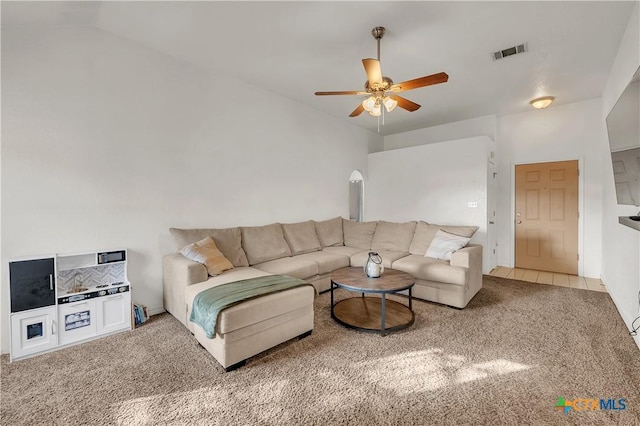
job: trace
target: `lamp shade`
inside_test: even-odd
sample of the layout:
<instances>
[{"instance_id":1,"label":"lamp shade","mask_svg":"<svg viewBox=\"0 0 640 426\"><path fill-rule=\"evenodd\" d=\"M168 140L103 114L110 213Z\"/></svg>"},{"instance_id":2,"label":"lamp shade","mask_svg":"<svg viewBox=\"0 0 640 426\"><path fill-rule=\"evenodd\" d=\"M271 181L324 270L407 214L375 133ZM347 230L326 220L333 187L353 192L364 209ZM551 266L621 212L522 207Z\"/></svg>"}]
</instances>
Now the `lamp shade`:
<instances>
[{"instance_id":1,"label":"lamp shade","mask_svg":"<svg viewBox=\"0 0 640 426\"><path fill-rule=\"evenodd\" d=\"M365 99L362 103L362 105L365 111L370 112L371 112L375 105L376 101L375 97L371 96L369 98Z\"/></svg>"},{"instance_id":2,"label":"lamp shade","mask_svg":"<svg viewBox=\"0 0 640 426\"><path fill-rule=\"evenodd\" d=\"M398 103L393 99L389 97L385 97L383 100L383 103L387 112L389 112L393 111L396 107Z\"/></svg>"},{"instance_id":3,"label":"lamp shade","mask_svg":"<svg viewBox=\"0 0 640 426\"><path fill-rule=\"evenodd\" d=\"M381 107L380 103L375 103L373 107L369 113L371 115L377 117L381 115Z\"/></svg>"}]
</instances>

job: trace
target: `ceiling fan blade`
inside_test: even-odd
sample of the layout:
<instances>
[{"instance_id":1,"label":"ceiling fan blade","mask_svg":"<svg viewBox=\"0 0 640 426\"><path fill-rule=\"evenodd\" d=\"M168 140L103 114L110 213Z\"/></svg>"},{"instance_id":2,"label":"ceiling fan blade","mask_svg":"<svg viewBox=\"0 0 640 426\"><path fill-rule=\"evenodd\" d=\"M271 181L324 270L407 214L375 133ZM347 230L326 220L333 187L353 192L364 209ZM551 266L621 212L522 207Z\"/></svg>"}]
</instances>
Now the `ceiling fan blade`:
<instances>
[{"instance_id":1,"label":"ceiling fan blade","mask_svg":"<svg viewBox=\"0 0 640 426\"><path fill-rule=\"evenodd\" d=\"M315 95L321 96L328 95L364 95L368 94L367 92L359 91L330 91L328 92L315 92Z\"/></svg>"},{"instance_id":2,"label":"ceiling fan blade","mask_svg":"<svg viewBox=\"0 0 640 426\"><path fill-rule=\"evenodd\" d=\"M375 82L380 85L383 82L381 69L379 60L368 58L362 60L367 76L370 86L373 86Z\"/></svg>"},{"instance_id":3,"label":"ceiling fan blade","mask_svg":"<svg viewBox=\"0 0 640 426\"><path fill-rule=\"evenodd\" d=\"M364 110L364 108L361 103L349 116L350 117L354 117L359 116Z\"/></svg>"},{"instance_id":4,"label":"ceiling fan blade","mask_svg":"<svg viewBox=\"0 0 640 426\"><path fill-rule=\"evenodd\" d=\"M398 103L398 106L406 110L411 112L415 111L421 107L421 105L420 105L400 96L392 94L388 96Z\"/></svg>"},{"instance_id":5,"label":"ceiling fan blade","mask_svg":"<svg viewBox=\"0 0 640 426\"><path fill-rule=\"evenodd\" d=\"M431 85L447 82L448 80L448 75L443 72L435 74L403 82L392 85L389 90L394 92L398 92L410 90Z\"/></svg>"}]
</instances>

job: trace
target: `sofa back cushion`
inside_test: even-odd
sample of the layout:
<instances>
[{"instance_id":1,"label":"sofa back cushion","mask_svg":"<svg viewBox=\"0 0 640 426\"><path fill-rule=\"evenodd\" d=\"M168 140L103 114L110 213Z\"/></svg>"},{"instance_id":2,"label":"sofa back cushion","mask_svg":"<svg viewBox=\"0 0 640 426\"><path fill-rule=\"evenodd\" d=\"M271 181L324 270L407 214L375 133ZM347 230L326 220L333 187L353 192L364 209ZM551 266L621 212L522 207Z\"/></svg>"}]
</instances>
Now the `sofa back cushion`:
<instances>
[{"instance_id":1,"label":"sofa back cushion","mask_svg":"<svg viewBox=\"0 0 640 426\"><path fill-rule=\"evenodd\" d=\"M478 226L455 226L431 224L421 221L417 223L413 238L409 248L409 253L424 256L438 230L442 230L448 233L468 238L471 238L478 229Z\"/></svg>"},{"instance_id":2,"label":"sofa back cushion","mask_svg":"<svg viewBox=\"0 0 640 426\"><path fill-rule=\"evenodd\" d=\"M385 250L394 251L408 252L413 238L416 226L416 222L397 223L381 221L378 221L371 245L371 249L379 251Z\"/></svg>"},{"instance_id":3,"label":"sofa back cushion","mask_svg":"<svg viewBox=\"0 0 640 426\"><path fill-rule=\"evenodd\" d=\"M365 250L370 250L371 245L376 228L377 222L357 222L343 219L344 245L350 247L359 248Z\"/></svg>"},{"instance_id":4,"label":"sofa back cushion","mask_svg":"<svg viewBox=\"0 0 640 426\"><path fill-rule=\"evenodd\" d=\"M320 242L316 234L314 223L311 221L302 222L289 224L282 224L283 233L292 255L302 254L321 250Z\"/></svg>"},{"instance_id":5,"label":"sofa back cushion","mask_svg":"<svg viewBox=\"0 0 640 426\"><path fill-rule=\"evenodd\" d=\"M237 228L215 229L188 229L170 228L170 232L174 237L177 251L192 243L200 241L206 237L211 237L224 256L236 267L244 267L249 266L248 260L241 244L241 229Z\"/></svg>"},{"instance_id":6,"label":"sofa back cushion","mask_svg":"<svg viewBox=\"0 0 640 426\"><path fill-rule=\"evenodd\" d=\"M343 227L343 220L340 216L336 218L319 222L313 221L315 227L316 233L322 248L334 246L344 246Z\"/></svg>"},{"instance_id":7,"label":"sofa back cushion","mask_svg":"<svg viewBox=\"0 0 640 426\"><path fill-rule=\"evenodd\" d=\"M281 225L277 223L268 225L253 227L241 227L242 235L242 244L248 259L250 265L253 265L285 257L291 256L291 251L284 237Z\"/></svg>"}]
</instances>

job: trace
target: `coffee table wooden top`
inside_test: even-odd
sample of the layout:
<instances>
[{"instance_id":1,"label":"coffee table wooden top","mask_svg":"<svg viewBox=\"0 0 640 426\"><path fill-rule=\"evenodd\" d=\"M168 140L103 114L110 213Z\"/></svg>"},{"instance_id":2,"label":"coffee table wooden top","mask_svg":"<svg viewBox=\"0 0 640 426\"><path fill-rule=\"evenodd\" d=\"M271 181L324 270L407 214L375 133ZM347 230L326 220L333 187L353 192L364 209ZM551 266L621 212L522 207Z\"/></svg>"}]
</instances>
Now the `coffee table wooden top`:
<instances>
[{"instance_id":1,"label":"coffee table wooden top","mask_svg":"<svg viewBox=\"0 0 640 426\"><path fill-rule=\"evenodd\" d=\"M380 277L376 278L370 278L365 275L362 267L345 267L332 272L331 277L331 281L340 287L350 290L371 293L390 293L400 291L411 288L415 284L415 279L409 274L399 271L390 269L386 269Z\"/></svg>"}]
</instances>

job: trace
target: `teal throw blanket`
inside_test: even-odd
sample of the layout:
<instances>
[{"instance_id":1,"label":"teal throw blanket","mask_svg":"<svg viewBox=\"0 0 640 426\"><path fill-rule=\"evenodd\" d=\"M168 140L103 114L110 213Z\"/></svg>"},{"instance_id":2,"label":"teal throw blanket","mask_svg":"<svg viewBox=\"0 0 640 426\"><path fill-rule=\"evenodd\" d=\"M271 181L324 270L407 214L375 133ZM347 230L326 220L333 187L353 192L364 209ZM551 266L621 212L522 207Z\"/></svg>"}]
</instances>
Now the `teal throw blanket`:
<instances>
[{"instance_id":1,"label":"teal throw blanket","mask_svg":"<svg viewBox=\"0 0 640 426\"><path fill-rule=\"evenodd\" d=\"M299 279L285 275L272 275L227 283L203 291L197 294L194 299L190 316L190 321L202 327L209 339L215 338L216 330L216 325L220 312L224 309L235 305L247 300L257 298L261 296L311 284Z\"/></svg>"}]
</instances>

